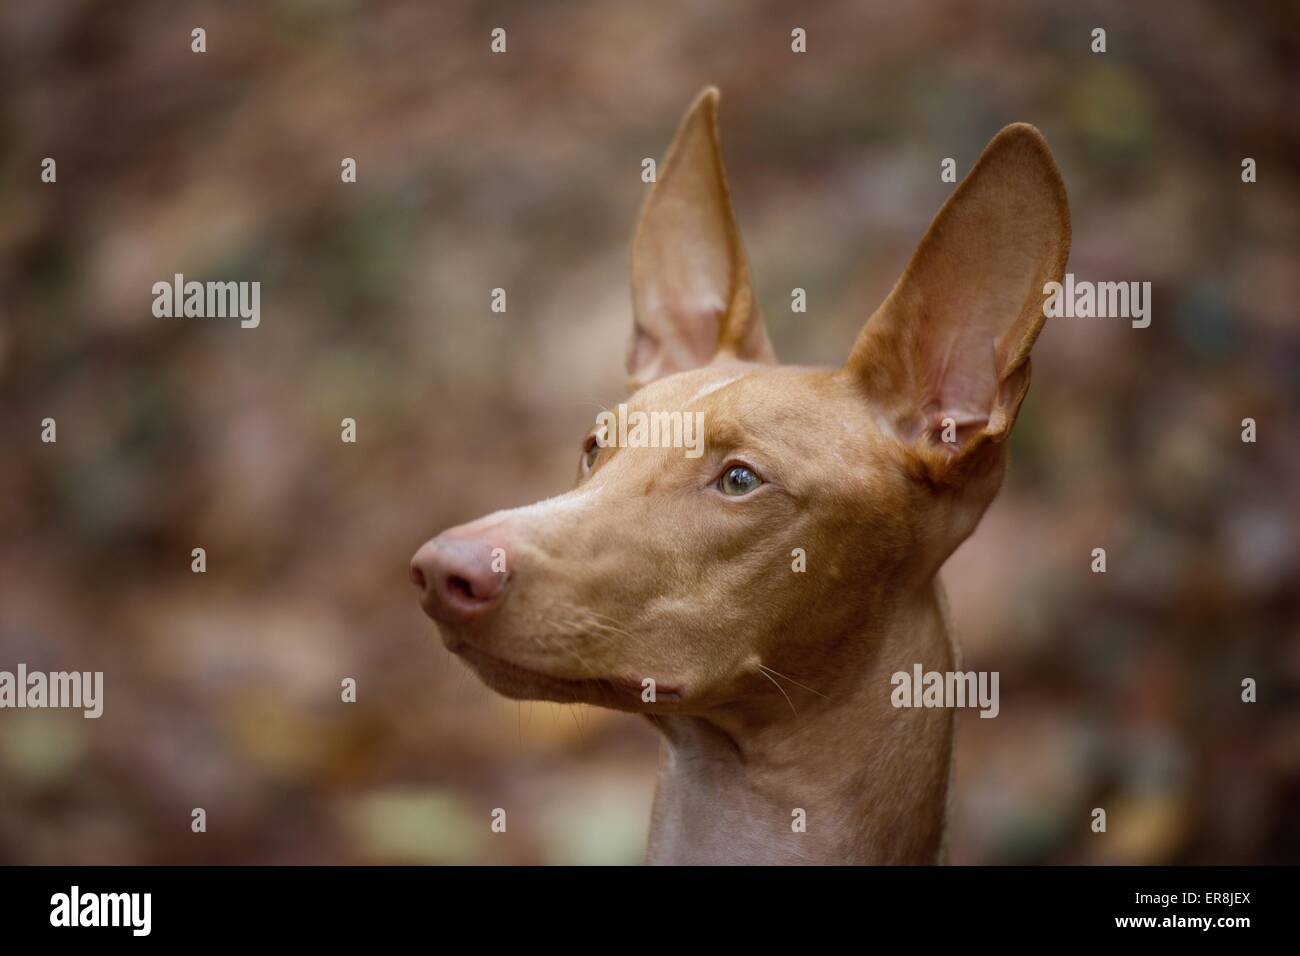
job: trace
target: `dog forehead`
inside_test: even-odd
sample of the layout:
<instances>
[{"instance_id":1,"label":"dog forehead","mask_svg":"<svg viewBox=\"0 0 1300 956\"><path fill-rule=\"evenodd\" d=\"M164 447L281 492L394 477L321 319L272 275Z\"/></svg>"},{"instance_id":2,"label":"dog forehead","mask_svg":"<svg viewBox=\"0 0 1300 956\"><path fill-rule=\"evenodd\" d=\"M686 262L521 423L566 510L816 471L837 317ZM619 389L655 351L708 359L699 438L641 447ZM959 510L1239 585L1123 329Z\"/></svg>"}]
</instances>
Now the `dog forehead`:
<instances>
[{"instance_id":1,"label":"dog forehead","mask_svg":"<svg viewBox=\"0 0 1300 956\"><path fill-rule=\"evenodd\" d=\"M626 404L631 409L649 412L660 411L714 411L729 407L779 406L794 407L834 401L838 397L826 369L795 366L776 366L745 363L730 363L722 366L708 366L668 376L647 385L629 397Z\"/></svg>"},{"instance_id":2,"label":"dog forehead","mask_svg":"<svg viewBox=\"0 0 1300 956\"><path fill-rule=\"evenodd\" d=\"M627 404L630 409L650 412L659 411L703 411L704 400L743 379L752 372L742 368L721 369L710 367L705 367L671 375L646 385L628 398Z\"/></svg>"},{"instance_id":3,"label":"dog forehead","mask_svg":"<svg viewBox=\"0 0 1300 956\"><path fill-rule=\"evenodd\" d=\"M633 413L698 415L711 440L764 437L800 448L821 443L857 445L879 433L877 418L868 400L848 380L831 369L808 366L782 366L733 363L682 372L650 383L627 399L624 408Z\"/></svg>"}]
</instances>

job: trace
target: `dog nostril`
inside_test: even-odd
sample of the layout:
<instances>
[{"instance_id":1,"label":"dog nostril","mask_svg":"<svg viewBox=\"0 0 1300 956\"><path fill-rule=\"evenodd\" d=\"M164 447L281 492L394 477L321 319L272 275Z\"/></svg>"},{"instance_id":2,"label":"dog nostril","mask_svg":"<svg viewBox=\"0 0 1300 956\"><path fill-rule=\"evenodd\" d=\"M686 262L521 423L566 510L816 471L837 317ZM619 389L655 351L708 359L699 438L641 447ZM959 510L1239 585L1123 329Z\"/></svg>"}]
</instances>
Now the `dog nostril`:
<instances>
[{"instance_id":1,"label":"dog nostril","mask_svg":"<svg viewBox=\"0 0 1300 956\"><path fill-rule=\"evenodd\" d=\"M478 599L470 582L466 579L459 576L453 575L448 578L448 584L450 589L461 592L464 596L472 600Z\"/></svg>"},{"instance_id":2,"label":"dog nostril","mask_svg":"<svg viewBox=\"0 0 1300 956\"><path fill-rule=\"evenodd\" d=\"M424 544L411 561L409 570L411 581L419 588L421 608L433 619L448 624L464 624L489 612L503 596L510 575L492 570L493 548L488 542L451 536L440 536Z\"/></svg>"}]
</instances>

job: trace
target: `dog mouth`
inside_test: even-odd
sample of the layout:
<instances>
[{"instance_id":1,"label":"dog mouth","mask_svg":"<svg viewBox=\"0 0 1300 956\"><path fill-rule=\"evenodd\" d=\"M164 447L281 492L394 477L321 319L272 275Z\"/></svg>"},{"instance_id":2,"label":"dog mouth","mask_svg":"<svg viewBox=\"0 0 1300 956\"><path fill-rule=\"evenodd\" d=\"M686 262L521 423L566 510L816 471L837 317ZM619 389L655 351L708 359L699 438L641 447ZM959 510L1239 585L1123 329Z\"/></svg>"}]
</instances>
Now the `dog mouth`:
<instances>
[{"instance_id":1,"label":"dog mouth","mask_svg":"<svg viewBox=\"0 0 1300 956\"><path fill-rule=\"evenodd\" d=\"M643 683L630 677L594 678L576 678L562 677L521 665L485 651L464 640L449 648L467 663L487 686L507 697L518 700L544 700L565 703L588 703L624 710L640 710L643 703ZM655 699L664 702L676 702L682 698L675 688L655 686Z\"/></svg>"}]
</instances>

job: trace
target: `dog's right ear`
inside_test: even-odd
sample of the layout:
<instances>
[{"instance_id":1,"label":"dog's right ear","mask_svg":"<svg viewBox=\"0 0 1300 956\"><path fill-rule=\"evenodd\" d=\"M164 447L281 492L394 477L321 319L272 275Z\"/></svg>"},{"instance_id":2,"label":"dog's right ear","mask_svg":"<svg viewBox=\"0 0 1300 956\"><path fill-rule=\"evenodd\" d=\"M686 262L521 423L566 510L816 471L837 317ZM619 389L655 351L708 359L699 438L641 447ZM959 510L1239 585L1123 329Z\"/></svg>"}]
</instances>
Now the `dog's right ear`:
<instances>
[{"instance_id":1,"label":"dog's right ear","mask_svg":"<svg viewBox=\"0 0 1300 956\"><path fill-rule=\"evenodd\" d=\"M643 207L633 243L632 262L634 329L627 360L630 387L635 390L663 376L709 364L717 357L770 363L775 359L761 319L749 277L748 266L731 205L718 134L718 89L709 86L698 96L684 118Z\"/></svg>"}]
</instances>

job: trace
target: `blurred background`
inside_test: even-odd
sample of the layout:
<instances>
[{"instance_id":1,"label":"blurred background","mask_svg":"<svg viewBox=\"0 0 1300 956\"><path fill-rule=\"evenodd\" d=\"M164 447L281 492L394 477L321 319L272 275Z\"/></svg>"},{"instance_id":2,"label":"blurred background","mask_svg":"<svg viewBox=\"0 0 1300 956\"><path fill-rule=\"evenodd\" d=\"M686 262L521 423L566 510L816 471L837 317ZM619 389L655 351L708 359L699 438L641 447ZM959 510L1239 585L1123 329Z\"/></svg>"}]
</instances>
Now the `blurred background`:
<instances>
[{"instance_id":1,"label":"blurred background","mask_svg":"<svg viewBox=\"0 0 1300 956\"><path fill-rule=\"evenodd\" d=\"M823 2L807 9L774 2L158 2L48 0L0 6L0 669L104 670L106 712L0 711L0 860L7 863L638 862L643 851L658 743L650 727L631 715L498 699L441 648L406 579L409 556L442 527L566 490L598 403L618 400L630 317L627 261L645 157L661 157L684 108L704 84L718 84L733 195L771 335L785 362L838 364L952 188L938 174L949 156L962 177L1000 126L1024 119L1046 134L1071 193L1077 278L1153 282L1152 326L1118 320L1052 319L1040 339L1004 492L945 573L969 668L1001 671L1001 717L959 716L951 853L955 863L1300 863L1300 441L1300 125L1295 108L1300 17L1292 3ZM262 326L153 317L151 285L174 275L262 283ZM1108 808L1108 837L1088 831L1093 806ZM508 808L508 835L488 831L494 807ZM492 28L507 29L507 55L488 53ZM508 314L489 311L490 289L508 289ZM341 418L357 419L358 444L340 442ZM1089 572L1093 547L1107 548L1108 573ZM794 286L808 290L808 313L789 312ZM57 445L39 441L42 418L57 419ZM207 549L207 573L190 573L191 548ZM1092 28L1106 28L1108 53L1090 53ZM1241 703L1242 678L1258 681L1259 703ZM342 158L357 159L358 182L340 183ZM192 28L207 30L207 54L190 52ZM790 52L792 28L807 30L807 54ZM207 810L208 833L190 832L193 807ZM45 156L57 159L57 184L39 181ZM1258 183L1242 184L1242 158L1258 161ZM1258 421L1258 443L1240 441L1244 417ZM357 703L339 701L345 677L357 679Z\"/></svg>"}]
</instances>

